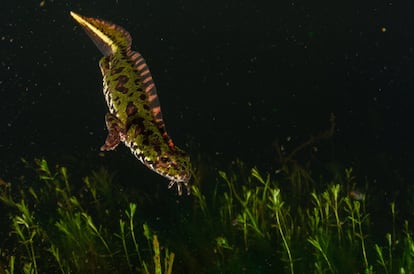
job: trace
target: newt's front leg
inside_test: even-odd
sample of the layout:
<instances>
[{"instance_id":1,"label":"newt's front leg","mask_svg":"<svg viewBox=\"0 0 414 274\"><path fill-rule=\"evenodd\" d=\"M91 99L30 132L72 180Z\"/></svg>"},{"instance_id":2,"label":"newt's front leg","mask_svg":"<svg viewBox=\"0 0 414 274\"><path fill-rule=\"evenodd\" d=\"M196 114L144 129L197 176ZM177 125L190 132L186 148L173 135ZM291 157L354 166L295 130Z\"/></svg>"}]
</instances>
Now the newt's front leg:
<instances>
[{"instance_id":1,"label":"newt's front leg","mask_svg":"<svg viewBox=\"0 0 414 274\"><path fill-rule=\"evenodd\" d=\"M125 135L126 131L121 122L117 117L110 113L107 113L105 117L106 125L108 130L108 134L104 145L99 149L102 151L107 151L115 149L118 146L120 142L125 140Z\"/></svg>"}]
</instances>

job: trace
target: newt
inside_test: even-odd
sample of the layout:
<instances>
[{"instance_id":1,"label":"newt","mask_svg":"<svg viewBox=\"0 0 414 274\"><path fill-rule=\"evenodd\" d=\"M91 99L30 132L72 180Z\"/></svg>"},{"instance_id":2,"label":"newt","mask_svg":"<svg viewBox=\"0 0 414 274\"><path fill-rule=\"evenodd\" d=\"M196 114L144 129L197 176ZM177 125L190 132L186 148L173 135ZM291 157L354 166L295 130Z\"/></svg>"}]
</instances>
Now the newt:
<instances>
[{"instance_id":1,"label":"newt","mask_svg":"<svg viewBox=\"0 0 414 274\"><path fill-rule=\"evenodd\" d=\"M130 34L122 27L105 20L83 16L70 11L71 16L84 30L104 56L99 60L99 65L103 78L103 92L109 111L105 116L105 120L108 133L104 145L100 148L103 152L113 150L122 142L129 148L133 155L141 161L146 167L170 180L169 188L176 184L180 196L184 185L189 195L190 191L189 181L191 177L191 168L190 157L186 152L175 145L166 130L155 84L149 69L143 57L139 52L131 50L132 39Z\"/></svg>"}]
</instances>

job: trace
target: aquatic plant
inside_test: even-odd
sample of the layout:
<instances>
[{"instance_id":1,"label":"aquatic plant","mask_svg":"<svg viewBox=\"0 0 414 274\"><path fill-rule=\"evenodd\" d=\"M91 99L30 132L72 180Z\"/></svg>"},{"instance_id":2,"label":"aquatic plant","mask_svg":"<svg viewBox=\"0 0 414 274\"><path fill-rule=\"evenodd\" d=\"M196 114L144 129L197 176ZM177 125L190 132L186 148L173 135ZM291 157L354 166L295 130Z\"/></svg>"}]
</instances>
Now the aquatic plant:
<instances>
[{"instance_id":1,"label":"aquatic plant","mask_svg":"<svg viewBox=\"0 0 414 274\"><path fill-rule=\"evenodd\" d=\"M91 176L83 179L84 187L80 193L75 193L66 168L57 166L56 171L52 171L46 160L35 160L35 169L38 176L37 181L28 187L24 186L14 190L11 184L7 184L0 193L0 198L4 205L9 206L10 226L11 232L8 245L14 248L1 247L9 252L2 255L8 262L7 273L23 272L28 273L60 272L65 273L133 273L140 271L147 273L171 273L175 254L166 249L164 253L160 252L158 237L155 233L150 232L149 226L145 226L141 233L135 228L138 223L136 216L136 204L130 203L124 212L126 217L118 215L119 228L118 232L106 216L116 208L101 208L106 202L101 201L99 197L106 195L112 184L112 176L106 170L94 171ZM148 237L153 243L153 248L144 251L139 248L138 242ZM151 253L158 258L152 265L145 262L151 259ZM161 268L161 257L165 258L165 272ZM124 200L120 202L124 208L128 201Z\"/></svg>"},{"instance_id":2,"label":"aquatic plant","mask_svg":"<svg viewBox=\"0 0 414 274\"><path fill-rule=\"evenodd\" d=\"M247 178L241 178L233 171L229 172L219 171L219 177L229 189L218 197L214 197L214 204L206 204L205 196L195 195L203 204L202 208L213 208L220 213L220 218L212 226L221 227L231 225L232 229L224 229L220 237L230 248L226 250L228 263L236 258L244 258L237 247L238 230L246 253L251 255L250 248L259 244L263 255L273 259L273 267L269 267L268 271L284 268L287 273L302 273L306 270L315 273L372 273L377 272L392 273L404 271L408 273L413 270L411 263L413 259L411 233L406 227L404 232L395 228L395 204L391 203L391 211L390 232L385 235L387 239L386 245L382 246L382 241L370 238L368 231L372 230L373 221L367 211L367 202L366 195L352 196L345 190L354 185L351 181L355 179L351 168L344 170L344 178L345 186L331 182L322 192L314 191L310 192L307 200L302 199L300 203L291 200L285 201L281 199L283 182L271 179L269 174L261 175L257 168L253 168ZM391 240L391 234L402 240L403 244L398 240ZM239 261L240 264L246 265L246 261ZM389 251L385 257L383 250ZM396 257L400 258L396 267ZM253 252L260 252L256 248ZM268 254L273 251L273 256ZM277 234L273 233L276 228Z\"/></svg>"},{"instance_id":3,"label":"aquatic plant","mask_svg":"<svg viewBox=\"0 0 414 274\"><path fill-rule=\"evenodd\" d=\"M376 235L377 221L371 211L382 203L369 195L357 194L354 189L358 179L350 167L335 176L339 181L311 178L307 187L312 191L292 196L292 177L261 171L255 167L249 168L240 161L235 161L232 169L219 171L207 181L197 177L197 183L192 186L193 196L177 198L166 191L166 196L154 195L148 200L132 191L122 190L116 176L105 168L99 168L82 178L77 179L63 166L50 167L45 160L36 160L34 166L26 162L35 171L33 176L25 176L20 185L3 182L0 186L1 205L10 218L3 220L2 227L10 229L4 235L8 235L0 247L2 267L6 273L39 273L50 272L73 273L203 273L412 273L414 269L414 242L410 216L400 216L396 203L392 202L383 212L389 220L384 228L385 234ZM157 205L165 215L153 219L150 213ZM160 239L167 244L169 249L160 244Z\"/></svg>"}]
</instances>

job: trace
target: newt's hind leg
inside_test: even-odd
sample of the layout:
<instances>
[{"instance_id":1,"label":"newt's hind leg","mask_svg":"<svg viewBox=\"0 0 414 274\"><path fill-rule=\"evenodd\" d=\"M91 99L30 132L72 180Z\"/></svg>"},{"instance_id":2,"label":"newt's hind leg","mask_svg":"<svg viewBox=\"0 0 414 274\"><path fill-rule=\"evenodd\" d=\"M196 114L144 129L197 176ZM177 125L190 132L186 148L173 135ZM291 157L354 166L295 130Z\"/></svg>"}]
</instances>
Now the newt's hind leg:
<instances>
[{"instance_id":1,"label":"newt's hind leg","mask_svg":"<svg viewBox=\"0 0 414 274\"><path fill-rule=\"evenodd\" d=\"M122 124L118 118L112 114L111 113L107 113L105 117L106 125L108 130L108 134L104 145L99 149L102 151L107 151L115 149L119 144L120 142L125 140L125 128L123 128Z\"/></svg>"}]
</instances>

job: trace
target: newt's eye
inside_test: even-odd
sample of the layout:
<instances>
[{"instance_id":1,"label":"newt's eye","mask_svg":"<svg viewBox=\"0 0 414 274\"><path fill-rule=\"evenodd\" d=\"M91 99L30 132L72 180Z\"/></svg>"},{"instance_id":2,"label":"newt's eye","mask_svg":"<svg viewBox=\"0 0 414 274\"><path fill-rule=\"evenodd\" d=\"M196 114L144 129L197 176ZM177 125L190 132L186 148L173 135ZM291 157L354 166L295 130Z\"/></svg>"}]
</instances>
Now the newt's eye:
<instances>
[{"instance_id":1,"label":"newt's eye","mask_svg":"<svg viewBox=\"0 0 414 274\"><path fill-rule=\"evenodd\" d=\"M160 157L160 161L163 163L165 163L169 162L169 158L165 156L161 156L163 157Z\"/></svg>"}]
</instances>

